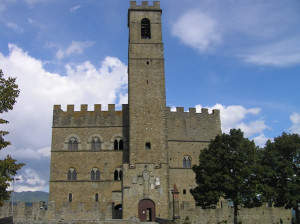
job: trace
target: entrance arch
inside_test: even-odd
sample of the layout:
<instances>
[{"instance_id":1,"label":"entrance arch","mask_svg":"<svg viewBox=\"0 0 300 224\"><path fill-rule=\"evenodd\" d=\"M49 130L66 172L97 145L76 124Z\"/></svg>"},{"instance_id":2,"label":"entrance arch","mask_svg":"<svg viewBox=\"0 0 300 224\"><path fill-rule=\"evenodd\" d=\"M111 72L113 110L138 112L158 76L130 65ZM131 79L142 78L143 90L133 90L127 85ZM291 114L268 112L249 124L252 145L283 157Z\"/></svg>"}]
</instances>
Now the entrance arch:
<instances>
[{"instance_id":1,"label":"entrance arch","mask_svg":"<svg viewBox=\"0 0 300 224\"><path fill-rule=\"evenodd\" d=\"M144 221L150 222L154 222L155 220L155 204L152 200L148 199L144 199L140 201L138 205L138 216L141 222L146 222Z\"/></svg>"}]
</instances>

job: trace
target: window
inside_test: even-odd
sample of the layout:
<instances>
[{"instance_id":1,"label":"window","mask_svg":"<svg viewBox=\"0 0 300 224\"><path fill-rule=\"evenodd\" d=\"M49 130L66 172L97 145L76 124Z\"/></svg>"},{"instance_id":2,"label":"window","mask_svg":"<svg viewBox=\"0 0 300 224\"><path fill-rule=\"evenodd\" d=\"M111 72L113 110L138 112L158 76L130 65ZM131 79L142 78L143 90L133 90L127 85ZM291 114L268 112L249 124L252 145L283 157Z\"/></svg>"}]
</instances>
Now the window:
<instances>
[{"instance_id":1,"label":"window","mask_svg":"<svg viewBox=\"0 0 300 224\"><path fill-rule=\"evenodd\" d=\"M122 180L122 170L119 168L117 168L114 172L114 180Z\"/></svg>"},{"instance_id":2,"label":"window","mask_svg":"<svg viewBox=\"0 0 300 224\"><path fill-rule=\"evenodd\" d=\"M74 168L70 168L67 173L67 180L72 181L77 180L77 173L75 169Z\"/></svg>"},{"instance_id":3,"label":"window","mask_svg":"<svg viewBox=\"0 0 300 224\"><path fill-rule=\"evenodd\" d=\"M94 150L100 150L101 148L101 142L99 138L93 138L93 140L91 142L91 149Z\"/></svg>"},{"instance_id":4,"label":"window","mask_svg":"<svg viewBox=\"0 0 300 224\"><path fill-rule=\"evenodd\" d=\"M95 202L98 202L98 193L96 193L95 196Z\"/></svg>"},{"instance_id":5,"label":"window","mask_svg":"<svg viewBox=\"0 0 300 224\"><path fill-rule=\"evenodd\" d=\"M141 38L144 39L151 39L150 23L150 20L146 18L145 18L141 20Z\"/></svg>"},{"instance_id":6,"label":"window","mask_svg":"<svg viewBox=\"0 0 300 224\"><path fill-rule=\"evenodd\" d=\"M186 194L186 189L183 189L183 194Z\"/></svg>"},{"instance_id":7,"label":"window","mask_svg":"<svg viewBox=\"0 0 300 224\"><path fill-rule=\"evenodd\" d=\"M69 193L69 202L72 202L72 195L73 194Z\"/></svg>"},{"instance_id":8,"label":"window","mask_svg":"<svg viewBox=\"0 0 300 224\"><path fill-rule=\"evenodd\" d=\"M189 156L184 156L183 161L183 168L191 168L191 160Z\"/></svg>"},{"instance_id":9,"label":"window","mask_svg":"<svg viewBox=\"0 0 300 224\"><path fill-rule=\"evenodd\" d=\"M78 150L78 143L77 139L73 137L74 138L71 138L68 142L68 150Z\"/></svg>"},{"instance_id":10,"label":"window","mask_svg":"<svg viewBox=\"0 0 300 224\"><path fill-rule=\"evenodd\" d=\"M92 171L91 169L91 180L100 180L100 173L99 169L95 168L94 167Z\"/></svg>"},{"instance_id":11,"label":"window","mask_svg":"<svg viewBox=\"0 0 300 224\"><path fill-rule=\"evenodd\" d=\"M121 139L115 139L114 142L114 150L123 150L123 140Z\"/></svg>"},{"instance_id":12,"label":"window","mask_svg":"<svg viewBox=\"0 0 300 224\"><path fill-rule=\"evenodd\" d=\"M150 149L151 149L151 143L150 142L146 142L145 147L147 150Z\"/></svg>"}]
</instances>

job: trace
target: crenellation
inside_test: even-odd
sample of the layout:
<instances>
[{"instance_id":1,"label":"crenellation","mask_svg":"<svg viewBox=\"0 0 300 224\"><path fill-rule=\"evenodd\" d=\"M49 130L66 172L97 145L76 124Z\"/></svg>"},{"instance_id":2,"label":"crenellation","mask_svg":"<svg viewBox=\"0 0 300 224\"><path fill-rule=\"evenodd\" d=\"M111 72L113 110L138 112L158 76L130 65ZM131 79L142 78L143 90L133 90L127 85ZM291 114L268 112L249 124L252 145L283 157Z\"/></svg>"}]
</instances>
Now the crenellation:
<instances>
[{"instance_id":1,"label":"crenellation","mask_svg":"<svg viewBox=\"0 0 300 224\"><path fill-rule=\"evenodd\" d=\"M115 111L115 104L108 104L108 111L113 112Z\"/></svg>"},{"instance_id":2,"label":"crenellation","mask_svg":"<svg viewBox=\"0 0 300 224\"><path fill-rule=\"evenodd\" d=\"M183 113L184 111L184 107L176 107L176 111L179 113Z\"/></svg>"},{"instance_id":3,"label":"crenellation","mask_svg":"<svg viewBox=\"0 0 300 224\"><path fill-rule=\"evenodd\" d=\"M65 111L61 109L61 105L54 105L53 122L53 127L73 127L98 126L128 126L128 116L129 110L128 105L122 105L122 109L116 111L115 104L108 104L108 111L101 111L101 104L94 104L94 111L88 111L88 104L82 104L80 111L74 111L74 105L67 105L67 110Z\"/></svg>"},{"instance_id":4,"label":"crenellation","mask_svg":"<svg viewBox=\"0 0 300 224\"><path fill-rule=\"evenodd\" d=\"M82 104L81 107L81 111L85 112L88 111L88 105L86 104Z\"/></svg>"},{"instance_id":5,"label":"crenellation","mask_svg":"<svg viewBox=\"0 0 300 224\"><path fill-rule=\"evenodd\" d=\"M67 105L67 112L71 113L74 112L74 105Z\"/></svg>"},{"instance_id":6,"label":"crenellation","mask_svg":"<svg viewBox=\"0 0 300 224\"><path fill-rule=\"evenodd\" d=\"M156 9L160 9L160 2L158 1L153 1L153 3L151 6L148 1L141 1L141 4L137 4L137 1L130 1L130 9L137 9L141 10L141 9L145 10L146 9L151 10Z\"/></svg>"},{"instance_id":7,"label":"crenellation","mask_svg":"<svg viewBox=\"0 0 300 224\"><path fill-rule=\"evenodd\" d=\"M208 114L208 109L206 108L202 108L201 111L202 114Z\"/></svg>"}]
</instances>

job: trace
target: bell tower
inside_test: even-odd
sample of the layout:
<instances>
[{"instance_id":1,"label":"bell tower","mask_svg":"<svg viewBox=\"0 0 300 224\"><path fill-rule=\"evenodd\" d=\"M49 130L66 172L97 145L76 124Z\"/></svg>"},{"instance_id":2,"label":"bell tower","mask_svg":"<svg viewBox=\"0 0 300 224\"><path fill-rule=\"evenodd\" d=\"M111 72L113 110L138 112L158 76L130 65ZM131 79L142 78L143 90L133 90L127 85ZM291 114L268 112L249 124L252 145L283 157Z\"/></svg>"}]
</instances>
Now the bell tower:
<instances>
[{"instance_id":1,"label":"bell tower","mask_svg":"<svg viewBox=\"0 0 300 224\"><path fill-rule=\"evenodd\" d=\"M131 1L128 13L129 40L128 59L129 125L129 164L123 164L123 218L137 217L142 221L154 221L155 217L159 217L168 218L169 198L167 152L167 135L166 112L165 81L161 18L162 11L160 8L160 2L154 0L153 5L148 5L148 1L142 1L142 5L137 5L135 1Z\"/></svg>"},{"instance_id":2,"label":"bell tower","mask_svg":"<svg viewBox=\"0 0 300 224\"><path fill-rule=\"evenodd\" d=\"M162 36L161 16L162 12L159 2L154 1L153 5L149 6L147 1L143 1L141 5L136 5L136 1L132 1L128 14L129 40L128 65L128 70L129 82L128 86L129 92L129 118L130 130L130 164L141 163L156 163L158 164L167 162L166 129L166 109L165 86L164 59Z\"/></svg>"}]
</instances>

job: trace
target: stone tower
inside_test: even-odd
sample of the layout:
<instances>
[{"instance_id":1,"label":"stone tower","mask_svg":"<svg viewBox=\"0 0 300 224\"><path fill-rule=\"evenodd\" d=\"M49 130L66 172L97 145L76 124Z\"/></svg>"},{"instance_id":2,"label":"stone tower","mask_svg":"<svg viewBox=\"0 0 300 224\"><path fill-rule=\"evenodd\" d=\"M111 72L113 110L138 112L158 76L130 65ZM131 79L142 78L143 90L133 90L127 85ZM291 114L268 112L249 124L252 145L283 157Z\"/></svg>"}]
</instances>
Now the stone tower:
<instances>
[{"instance_id":1,"label":"stone tower","mask_svg":"<svg viewBox=\"0 0 300 224\"><path fill-rule=\"evenodd\" d=\"M144 213L147 220L151 219L151 215L156 216L168 217L168 192L167 147L166 104L165 91L164 59L162 38L161 19L162 10L160 8L160 3L155 1L150 5L145 1L140 5L136 5L136 1L132 1L128 13L129 41L128 64L128 71L129 81L128 85L129 93L129 140L130 144L129 163L129 169L124 169L124 175L125 177L123 185L124 192L123 205L124 205L123 212L124 218L129 218L138 210L140 218ZM138 183L135 187L135 179Z\"/></svg>"}]
</instances>

